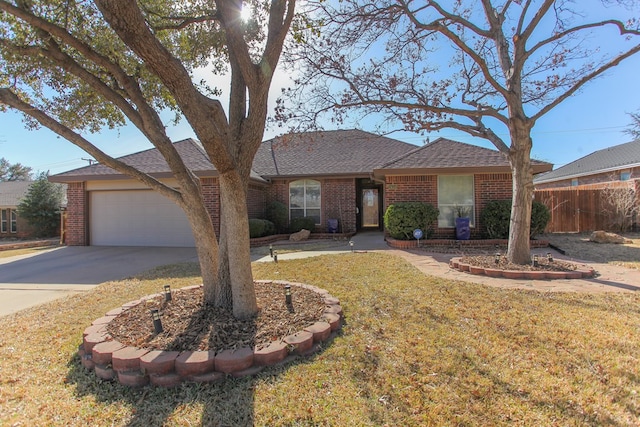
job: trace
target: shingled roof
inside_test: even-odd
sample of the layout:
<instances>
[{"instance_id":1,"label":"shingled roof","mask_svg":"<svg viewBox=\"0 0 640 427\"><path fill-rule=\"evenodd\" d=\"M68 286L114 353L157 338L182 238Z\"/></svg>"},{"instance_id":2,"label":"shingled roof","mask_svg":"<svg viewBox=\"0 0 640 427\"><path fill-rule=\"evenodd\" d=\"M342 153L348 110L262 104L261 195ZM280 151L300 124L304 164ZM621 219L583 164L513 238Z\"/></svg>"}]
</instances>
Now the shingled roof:
<instances>
[{"instance_id":1,"label":"shingled roof","mask_svg":"<svg viewBox=\"0 0 640 427\"><path fill-rule=\"evenodd\" d=\"M390 159L396 158L414 150L416 146L408 143L358 130L336 130L328 131L286 135L263 142L257 153L253 165L254 170L263 177L268 178L283 176L314 176L337 175L367 175Z\"/></svg>"},{"instance_id":2,"label":"shingled roof","mask_svg":"<svg viewBox=\"0 0 640 427\"><path fill-rule=\"evenodd\" d=\"M506 157L498 151L443 138L438 138L432 142L419 147L408 153L387 163L376 169L377 174L392 171L396 173L415 173L422 170L432 172L454 172L473 169L481 169L488 172L511 172L510 165ZM534 174L549 170L553 167L550 163L532 160Z\"/></svg>"},{"instance_id":3,"label":"shingled roof","mask_svg":"<svg viewBox=\"0 0 640 427\"><path fill-rule=\"evenodd\" d=\"M14 208L18 206L21 200L26 194L33 181L10 181L6 182L0 182L0 208Z\"/></svg>"},{"instance_id":4,"label":"shingled roof","mask_svg":"<svg viewBox=\"0 0 640 427\"><path fill-rule=\"evenodd\" d=\"M537 184L575 178L590 175L611 172L618 170L640 166L640 139L633 141L599 150L543 175L535 179L533 183Z\"/></svg>"}]
</instances>

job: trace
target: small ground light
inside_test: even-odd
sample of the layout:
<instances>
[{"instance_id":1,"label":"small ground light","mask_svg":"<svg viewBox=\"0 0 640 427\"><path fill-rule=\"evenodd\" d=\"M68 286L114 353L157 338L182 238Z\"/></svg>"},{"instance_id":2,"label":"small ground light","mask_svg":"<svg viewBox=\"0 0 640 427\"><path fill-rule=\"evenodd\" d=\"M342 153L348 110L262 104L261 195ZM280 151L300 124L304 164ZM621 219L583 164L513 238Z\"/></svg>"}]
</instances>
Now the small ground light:
<instances>
[{"instance_id":1,"label":"small ground light","mask_svg":"<svg viewBox=\"0 0 640 427\"><path fill-rule=\"evenodd\" d=\"M349 245L352 252L353 252L354 245L354 241L349 241Z\"/></svg>"},{"instance_id":2,"label":"small ground light","mask_svg":"<svg viewBox=\"0 0 640 427\"><path fill-rule=\"evenodd\" d=\"M170 287L170 285L164 285L164 291L165 301L167 302L172 300L172 295Z\"/></svg>"},{"instance_id":3,"label":"small ground light","mask_svg":"<svg viewBox=\"0 0 640 427\"><path fill-rule=\"evenodd\" d=\"M534 267L538 267L538 255L534 255L533 258L533 265Z\"/></svg>"},{"instance_id":4,"label":"small ground light","mask_svg":"<svg viewBox=\"0 0 640 427\"><path fill-rule=\"evenodd\" d=\"M551 263L553 262L553 257L551 253L549 252L548 251L547 256L548 262Z\"/></svg>"},{"instance_id":5,"label":"small ground light","mask_svg":"<svg viewBox=\"0 0 640 427\"><path fill-rule=\"evenodd\" d=\"M163 328L160 316L159 311L158 309L152 309L151 312L155 333L158 334L163 332Z\"/></svg>"},{"instance_id":6,"label":"small ground light","mask_svg":"<svg viewBox=\"0 0 640 427\"><path fill-rule=\"evenodd\" d=\"M499 264L500 262L500 258L501 254L500 253L496 253L495 256L495 264Z\"/></svg>"},{"instance_id":7,"label":"small ground light","mask_svg":"<svg viewBox=\"0 0 640 427\"><path fill-rule=\"evenodd\" d=\"M292 303L291 285L285 285L285 300L287 305L291 305Z\"/></svg>"},{"instance_id":8,"label":"small ground light","mask_svg":"<svg viewBox=\"0 0 640 427\"><path fill-rule=\"evenodd\" d=\"M277 251L273 251L273 256L274 262L276 262L277 264L278 260L278 256Z\"/></svg>"},{"instance_id":9,"label":"small ground light","mask_svg":"<svg viewBox=\"0 0 640 427\"><path fill-rule=\"evenodd\" d=\"M269 246L270 255L273 259L274 255L273 246L271 243Z\"/></svg>"}]
</instances>

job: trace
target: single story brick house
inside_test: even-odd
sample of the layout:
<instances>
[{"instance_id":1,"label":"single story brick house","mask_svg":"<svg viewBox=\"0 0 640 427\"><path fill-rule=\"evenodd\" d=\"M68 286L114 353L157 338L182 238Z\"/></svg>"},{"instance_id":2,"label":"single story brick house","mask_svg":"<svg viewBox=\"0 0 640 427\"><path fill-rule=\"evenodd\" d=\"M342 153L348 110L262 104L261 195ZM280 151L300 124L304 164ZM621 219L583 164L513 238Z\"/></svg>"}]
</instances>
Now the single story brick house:
<instances>
[{"instance_id":1,"label":"single story brick house","mask_svg":"<svg viewBox=\"0 0 640 427\"><path fill-rule=\"evenodd\" d=\"M403 201L421 201L431 203L442 211L436 229L436 237L451 238L455 235L452 207L462 205L470 209L473 238L481 236L482 226L478 221L480 209L490 200L510 198L512 185L509 164L503 155L496 151L442 138L421 147L358 130L338 130L332 131L287 135L264 142L255 157L247 201L250 218L264 218L266 206L274 200L288 205L290 218L305 216L316 218L316 231L327 231L328 220L337 220L339 232L350 233L365 229L383 229L383 212L391 204ZM100 164L89 166L52 176L49 180L68 184L66 243L70 245L178 246L194 245L189 224L180 208L167 199L134 180ZM205 201L215 227L219 230L219 190L216 171L197 142L189 138L174 144L188 166L201 180ZM165 162L157 150L152 149L119 158L125 162L171 185L175 183ZM553 166L549 163L533 161L534 173L549 171Z\"/></svg>"},{"instance_id":2,"label":"single story brick house","mask_svg":"<svg viewBox=\"0 0 640 427\"><path fill-rule=\"evenodd\" d=\"M575 187L584 185L603 184L614 182L636 180L640 179L640 139L633 141L599 150L549 172L538 175L534 180L536 189Z\"/></svg>"},{"instance_id":3,"label":"single story brick house","mask_svg":"<svg viewBox=\"0 0 640 427\"><path fill-rule=\"evenodd\" d=\"M17 208L21 200L27 193L32 181L9 181L7 182L0 182L0 239L5 238L26 238L31 236L33 231L27 221L18 215Z\"/></svg>"}]
</instances>

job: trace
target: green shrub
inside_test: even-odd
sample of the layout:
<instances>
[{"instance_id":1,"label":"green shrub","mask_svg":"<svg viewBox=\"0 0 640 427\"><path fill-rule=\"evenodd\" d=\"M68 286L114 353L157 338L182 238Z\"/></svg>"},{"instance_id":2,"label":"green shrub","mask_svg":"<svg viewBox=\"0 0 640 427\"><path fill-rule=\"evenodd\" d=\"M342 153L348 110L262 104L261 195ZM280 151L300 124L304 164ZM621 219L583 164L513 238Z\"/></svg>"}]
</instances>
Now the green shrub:
<instances>
[{"instance_id":1,"label":"green shrub","mask_svg":"<svg viewBox=\"0 0 640 427\"><path fill-rule=\"evenodd\" d=\"M303 229L309 230L312 233L315 229L315 219L311 217L298 217L300 218L295 218L291 220L290 228L290 232L294 233L302 230Z\"/></svg>"},{"instance_id":2,"label":"green shrub","mask_svg":"<svg viewBox=\"0 0 640 427\"><path fill-rule=\"evenodd\" d=\"M274 234L275 232L275 228L272 222L268 220L260 219L249 219L249 226L250 238L256 238Z\"/></svg>"},{"instance_id":3,"label":"green shrub","mask_svg":"<svg viewBox=\"0 0 640 427\"><path fill-rule=\"evenodd\" d=\"M481 212L480 217L481 223L486 229L486 237L494 239L507 239L509 235L511 208L511 200L496 200L488 202ZM551 216L547 206L535 200L532 204L530 236L532 238L539 234L543 233Z\"/></svg>"},{"instance_id":4,"label":"green shrub","mask_svg":"<svg viewBox=\"0 0 640 427\"><path fill-rule=\"evenodd\" d=\"M530 237L533 238L538 235L543 233L547 225L551 218L551 214L550 211L546 205L542 203L537 201L533 201L532 206L531 220L530 231Z\"/></svg>"},{"instance_id":5,"label":"green shrub","mask_svg":"<svg viewBox=\"0 0 640 427\"><path fill-rule=\"evenodd\" d=\"M433 223L437 220L439 213L438 209L429 204L418 202L403 202L388 206L384 216L384 224L391 237L402 240L409 240L414 239L413 235L413 231L418 228L423 231L424 238L430 238L433 234Z\"/></svg>"},{"instance_id":6,"label":"green shrub","mask_svg":"<svg viewBox=\"0 0 640 427\"><path fill-rule=\"evenodd\" d=\"M266 208L266 218L274 224L276 232L282 232L286 230L289 217L288 209L286 205L278 201L273 201L268 204Z\"/></svg>"}]
</instances>

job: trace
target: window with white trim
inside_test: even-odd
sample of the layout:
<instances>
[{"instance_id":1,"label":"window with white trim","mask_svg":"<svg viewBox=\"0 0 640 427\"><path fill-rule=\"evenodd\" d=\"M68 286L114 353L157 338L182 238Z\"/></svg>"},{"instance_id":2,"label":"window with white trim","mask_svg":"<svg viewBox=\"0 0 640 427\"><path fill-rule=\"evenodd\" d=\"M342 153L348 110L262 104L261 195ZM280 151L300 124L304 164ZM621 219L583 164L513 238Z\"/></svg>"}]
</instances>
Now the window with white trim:
<instances>
[{"instance_id":1,"label":"window with white trim","mask_svg":"<svg viewBox=\"0 0 640 427\"><path fill-rule=\"evenodd\" d=\"M474 179L473 175L438 175L438 206L439 212L438 223L438 227L442 228L455 227L455 218L461 216L470 218L470 225L474 227L475 223L474 194Z\"/></svg>"},{"instance_id":2,"label":"window with white trim","mask_svg":"<svg viewBox=\"0 0 640 427\"><path fill-rule=\"evenodd\" d=\"M305 217L309 217L313 218L318 226L321 222L321 184L319 181L306 179L304 180L298 180L290 183L289 188L289 199L290 219Z\"/></svg>"}]
</instances>

